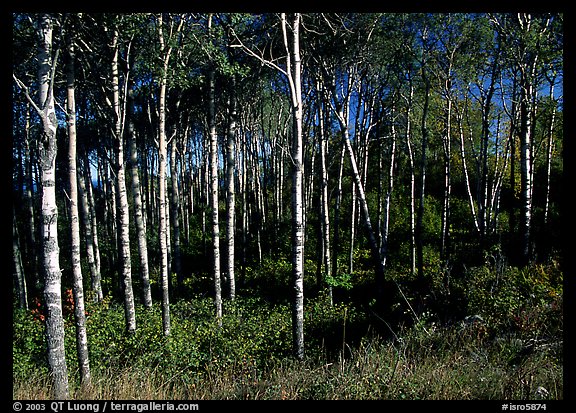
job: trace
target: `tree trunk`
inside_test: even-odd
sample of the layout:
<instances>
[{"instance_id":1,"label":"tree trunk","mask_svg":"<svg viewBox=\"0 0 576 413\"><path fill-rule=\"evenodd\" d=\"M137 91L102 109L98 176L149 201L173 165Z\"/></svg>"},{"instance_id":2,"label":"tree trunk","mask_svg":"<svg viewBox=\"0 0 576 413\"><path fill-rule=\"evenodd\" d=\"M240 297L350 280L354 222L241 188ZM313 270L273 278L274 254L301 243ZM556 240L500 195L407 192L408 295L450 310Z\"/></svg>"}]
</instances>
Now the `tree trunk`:
<instances>
[{"instance_id":1,"label":"tree trunk","mask_svg":"<svg viewBox=\"0 0 576 413\"><path fill-rule=\"evenodd\" d=\"M340 211L342 195L342 183L345 154L346 147L343 141L340 153L339 166L337 189L335 202L334 213L334 232L333 239L332 272L332 277L336 277L338 273L338 256L340 244L340 224Z\"/></svg>"},{"instance_id":2,"label":"tree trunk","mask_svg":"<svg viewBox=\"0 0 576 413\"><path fill-rule=\"evenodd\" d=\"M520 155L521 189L521 256L523 264L527 264L530 258L531 252L530 244L531 240L532 202L532 126L531 98L532 92L532 85L528 82L522 85L522 94L520 104Z\"/></svg>"},{"instance_id":3,"label":"tree trunk","mask_svg":"<svg viewBox=\"0 0 576 413\"><path fill-rule=\"evenodd\" d=\"M170 321L169 292L169 263L167 239L168 218L166 204L166 175L167 153L167 145L165 124L166 118L166 99L167 69L169 54L168 52L163 59L164 66L160 81L158 110L159 116L159 145L158 150L159 200L158 204L159 216L159 236L161 260L162 313L162 318L163 332L165 336L170 335L170 331L171 325ZM164 53L165 49L162 22L162 13L158 18L158 29L161 53Z\"/></svg>"},{"instance_id":4,"label":"tree trunk","mask_svg":"<svg viewBox=\"0 0 576 413\"><path fill-rule=\"evenodd\" d=\"M71 225L71 257L73 280L74 309L76 326L76 342L78 362L80 373L81 385L89 385L91 378L89 359L84 298L83 279L81 268L80 249L80 235L78 205L78 188L77 165L76 134L75 76L75 68L74 61L75 57L74 44L73 38L68 45L67 90L66 108L67 112L67 121L69 140L68 156L69 172L69 184L70 190L69 194Z\"/></svg>"},{"instance_id":5,"label":"tree trunk","mask_svg":"<svg viewBox=\"0 0 576 413\"><path fill-rule=\"evenodd\" d=\"M447 261L449 257L450 227L450 208L451 186L451 123L452 109L451 86L449 78L445 83L446 103L445 134L443 138L444 160L444 190L441 226L441 248L440 255L442 261ZM450 74L450 70L448 70L448 77Z\"/></svg>"},{"instance_id":6,"label":"tree trunk","mask_svg":"<svg viewBox=\"0 0 576 413\"><path fill-rule=\"evenodd\" d=\"M411 274L416 275L416 254L415 231L415 170L414 157L411 140L411 132L412 134L411 124L412 103L414 88L410 78L410 88L408 97L406 97L407 102L406 109L406 142L410 171L410 247L411 269Z\"/></svg>"},{"instance_id":7,"label":"tree trunk","mask_svg":"<svg viewBox=\"0 0 576 413\"><path fill-rule=\"evenodd\" d=\"M172 190L171 195L170 209L171 213L171 228L173 229L172 238L173 239L172 246L172 252L173 271L177 277L177 285L179 290L182 291L184 281L181 266L180 220L180 216L179 212L180 206L180 198L179 183L177 167L177 145L176 134L170 143L171 147L170 165Z\"/></svg>"},{"instance_id":8,"label":"tree trunk","mask_svg":"<svg viewBox=\"0 0 576 413\"><path fill-rule=\"evenodd\" d=\"M288 80L290 85L292 105L293 125L292 159L293 163L292 179L293 183L292 194L292 254L294 299L292 316L293 324L293 344L295 356L301 361L304 357L304 291L303 287L304 275L304 235L303 198L303 176L304 172L303 155L302 122L303 106L301 91L301 76L300 37L299 33L301 14L295 13L292 25L292 45L288 42L286 15L282 13L282 28L284 36L284 44L287 51L286 62Z\"/></svg>"},{"instance_id":9,"label":"tree trunk","mask_svg":"<svg viewBox=\"0 0 576 413\"><path fill-rule=\"evenodd\" d=\"M549 94L551 102L555 104L551 107L550 122L547 132L547 142L546 165L546 189L544 213L544 224L546 228L549 223L550 188L551 186L551 174L552 158L554 143L553 137L554 133L556 110L554 96L554 92L555 74L549 81L550 83Z\"/></svg>"},{"instance_id":10,"label":"tree trunk","mask_svg":"<svg viewBox=\"0 0 576 413\"><path fill-rule=\"evenodd\" d=\"M424 106L422 113L422 123L421 127L422 135L421 158L420 173L421 171L420 182L419 205L417 213L416 226L415 230L416 242L418 274L419 279L422 280L424 276L423 237L423 218L425 206L425 183L427 164L427 153L426 155L428 136L428 132L427 121L429 104L430 90L430 82L426 74L426 69L422 67L422 75L425 86Z\"/></svg>"},{"instance_id":11,"label":"tree trunk","mask_svg":"<svg viewBox=\"0 0 576 413\"><path fill-rule=\"evenodd\" d=\"M352 169L352 176L354 180L358 194L358 198L364 219L364 223L366 229L375 271L375 278L377 289L377 295L380 299L383 295L384 277L384 268L383 268L377 241L371 222L369 211L361 175L359 171L353 149L350 140L348 125L348 114L344 112L349 102L349 94L344 103L339 102L335 84L331 83L332 93L332 98L334 105L335 113L338 120L344 146L349 156Z\"/></svg>"},{"instance_id":12,"label":"tree trunk","mask_svg":"<svg viewBox=\"0 0 576 413\"><path fill-rule=\"evenodd\" d=\"M481 233L480 226L476 212L476 208L474 202L472 194L470 180L468 170L466 154L465 149L464 132L463 125L463 115L458 112L457 116L460 140L460 154L462 161L462 165L464 177L464 181L468 198L468 202L470 209L471 217L477 234L480 235Z\"/></svg>"},{"instance_id":13,"label":"tree trunk","mask_svg":"<svg viewBox=\"0 0 576 413\"><path fill-rule=\"evenodd\" d=\"M41 292L41 272L38 267L37 234L36 214L35 209L33 193L34 183L33 161L32 152L30 146L30 105L27 105L25 125L24 155L25 169L25 187L24 195L27 212L27 220L28 224L25 238L27 247L24 249L29 264L28 268L34 276L33 290Z\"/></svg>"},{"instance_id":14,"label":"tree trunk","mask_svg":"<svg viewBox=\"0 0 576 413\"><path fill-rule=\"evenodd\" d=\"M396 149L396 132L393 119L391 127L391 135L392 141L391 143L388 174L388 186L384 200L384 207L382 225L380 255L382 261L382 265L385 269L388 255L388 242L389 226L391 203L391 197L394 185L394 168ZM392 109L391 118L395 119L395 108L393 105Z\"/></svg>"},{"instance_id":15,"label":"tree trunk","mask_svg":"<svg viewBox=\"0 0 576 413\"><path fill-rule=\"evenodd\" d=\"M234 300L236 295L235 270L235 183L235 160L236 120L236 84L234 76L232 79L229 113L229 121L227 135L227 194L227 201L226 205L227 213L227 219L226 223L227 227L227 263L229 295L230 299Z\"/></svg>"},{"instance_id":16,"label":"tree trunk","mask_svg":"<svg viewBox=\"0 0 576 413\"><path fill-rule=\"evenodd\" d=\"M151 289L149 276L148 251L145 222L144 218L142 200L142 193L140 185L140 180L138 168L137 139L134 122L134 99L132 86L128 91L128 104L127 102L128 117L129 161L132 185L132 190L134 209L134 214L138 245L138 249L140 262L140 273L142 281L144 306L148 309L152 307Z\"/></svg>"},{"instance_id":17,"label":"tree trunk","mask_svg":"<svg viewBox=\"0 0 576 413\"><path fill-rule=\"evenodd\" d=\"M13 253L14 275L16 280L19 308L28 310L28 297L27 286L21 256L19 235L17 226L16 213L15 207L13 205L12 212L12 219L13 223L12 228L12 241Z\"/></svg>"},{"instance_id":18,"label":"tree trunk","mask_svg":"<svg viewBox=\"0 0 576 413\"><path fill-rule=\"evenodd\" d=\"M129 209L127 195L125 176L126 173L124 155L123 122L123 116L120 101L120 84L118 64L119 52L119 37L117 29L114 29L113 46L114 54L112 64L113 98L113 107L115 115L115 121L114 136L116 160L116 173L117 181L116 200L118 220L118 237L120 245L120 250L121 278L124 296L124 304L126 323L126 328L128 332L134 332L136 328L135 308L131 274L132 272L130 251L129 222Z\"/></svg>"},{"instance_id":19,"label":"tree trunk","mask_svg":"<svg viewBox=\"0 0 576 413\"><path fill-rule=\"evenodd\" d=\"M48 356L48 362L52 387L52 396L56 399L67 399L69 395L68 378L64 342L64 325L62 309L61 284L61 272L59 260L59 247L57 234L58 216L55 185L56 181L55 164L57 148L56 134L57 130L57 122L53 90L54 68L57 62L56 58L52 59L52 36L53 24L50 16L46 14L41 14L38 23L39 45L38 54L39 112L42 122L43 132L39 149L40 155L42 194L42 205L41 209L42 225L43 264L45 275L44 295L46 306L46 333Z\"/></svg>"},{"instance_id":20,"label":"tree trunk","mask_svg":"<svg viewBox=\"0 0 576 413\"><path fill-rule=\"evenodd\" d=\"M216 128L215 97L215 67L210 67L208 75L208 89L209 94L208 99L208 123L209 129L210 178L212 226L213 273L214 293L214 301L218 325L222 326L222 304L220 258L219 206L218 185L218 140ZM208 29L211 34L212 22L212 15L209 16Z\"/></svg>"},{"instance_id":21,"label":"tree trunk","mask_svg":"<svg viewBox=\"0 0 576 413\"><path fill-rule=\"evenodd\" d=\"M321 192L320 206L321 228L322 250L322 258L323 270L321 273L325 276L331 273L330 229L329 208L328 185L327 160L328 140L324 128L324 114L323 99L318 104L318 114L320 141L320 156L321 182L320 186ZM328 284L328 292L330 303L333 303L332 286ZM322 280L319 280L319 288Z\"/></svg>"},{"instance_id":22,"label":"tree trunk","mask_svg":"<svg viewBox=\"0 0 576 413\"><path fill-rule=\"evenodd\" d=\"M91 279L91 286L92 294L94 294L94 302L100 302L103 300L103 296L101 284L101 276L99 266L96 259L96 252L97 240L95 243L95 236L93 235L92 214L92 210L89 203L87 186L86 188L87 173L78 175L78 191L81 201L83 224L85 236L87 260L90 269ZM90 167L87 161L85 162L84 170Z\"/></svg>"}]
</instances>

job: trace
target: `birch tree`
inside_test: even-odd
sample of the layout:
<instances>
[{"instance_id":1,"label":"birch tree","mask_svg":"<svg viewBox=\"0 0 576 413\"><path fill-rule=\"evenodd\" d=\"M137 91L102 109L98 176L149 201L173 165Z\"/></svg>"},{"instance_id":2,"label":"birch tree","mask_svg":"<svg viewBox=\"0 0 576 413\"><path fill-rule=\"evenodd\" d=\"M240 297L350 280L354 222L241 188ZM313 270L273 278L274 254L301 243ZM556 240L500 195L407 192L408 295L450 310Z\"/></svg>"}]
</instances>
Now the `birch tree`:
<instances>
[{"instance_id":1,"label":"birch tree","mask_svg":"<svg viewBox=\"0 0 576 413\"><path fill-rule=\"evenodd\" d=\"M119 70L120 35L117 27L112 27L113 35L111 45L113 55L111 64L112 80L112 106L115 120L113 131L116 162L115 166L116 172L116 203L118 219L118 237L120 244L121 279L123 290L126 326L127 332L134 332L136 328L135 306L132 282L132 270L130 248L129 219L129 210L126 183L126 165L124 153L124 119L125 107L121 101L120 77ZM124 98L126 98L125 87L122 89ZM123 85L128 85L126 78ZM129 76L129 72L124 75Z\"/></svg>"},{"instance_id":2,"label":"birch tree","mask_svg":"<svg viewBox=\"0 0 576 413\"><path fill-rule=\"evenodd\" d=\"M162 306L162 317L163 331L166 336L170 334L169 281L169 268L168 247L167 243L168 237L167 233L168 227L168 214L166 194L167 141L166 130L166 93L168 77L169 64L173 48L173 36L177 36L183 25L183 19L173 20L169 21L169 33L167 39L164 32L163 15L160 13L157 18L158 24L158 37L160 45L160 56L162 64L160 73L159 84L158 110L159 118L158 140L159 184L159 230L161 262Z\"/></svg>"},{"instance_id":3,"label":"birch tree","mask_svg":"<svg viewBox=\"0 0 576 413\"><path fill-rule=\"evenodd\" d=\"M210 204L212 219L212 240L213 262L214 301L216 310L216 316L218 324L221 325L222 321L222 295L220 263L220 240L219 217L218 173L218 139L216 127L215 88L215 75L216 73L215 62L210 62L208 72L208 115L210 171ZM212 13L208 18L208 31L212 42Z\"/></svg>"},{"instance_id":4,"label":"birch tree","mask_svg":"<svg viewBox=\"0 0 576 413\"><path fill-rule=\"evenodd\" d=\"M128 116L129 162L129 167L131 175L133 203L134 205L134 219L136 228L140 266L140 273L142 281L143 293L143 300L145 308L151 308L152 302L149 273L148 254L148 247L146 233L146 223L144 217L143 205L138 163L137 137L136 132L134 114L134 95L133 82L129 82L133 84L128 90L128 97L127 110Z\"/></svg>"},{"instance_id":5,"label":"birch tree","mask_svg":"<svg viewBox=\"0 0 576 413\"><path fill-rule=\"evenodd\" d=\"M73 279L74 310L76 326L76 342L78 362L80 369L81 384L86 385L90 383L91 377L88 350L84 296L83 280L80 255L80 235L78 205L78 187L77 164L76 135L75 71L75 29L73 22L69 22L67 47L67 84L66 107L67 123L69 143L68 150L69 182L69 196L71 231L71 256Z\"/></svg>"},{"instance_id":6,"label":"birch tree","mask_svg":"<svg viewBox=\"0 0 576 413\"><path fill-rule=\"evenodd\" d=\"M303 176L304 172L302 131L303 111L301 73L302 67L300 52L300 36L301 14L295 12L290 25L285 13L280 13L280 19L283 45L285 54L282 58L285 63L284 69L272 60L268 60L243 43L235 33L237 43L233 46L240 47L248 54L257 59L265 65L279 71L286 79L289 85L292 119L292 247L292 271L293 293L292 324L293 350L295 355L299 360L304 358L304 292L303 288L304 270L304 238L303 199Z\"/></svg>"},{"instance_id":7,"label":"birch tree","mask_svg":"<svg viewBox=\"0 0 576 413\"><path fill-rule=\"evenodd\" d=\"M227 274L230 300L234 300L236 293L235 270L235 178L236 124L237 113L236 104L236 85L235 76L233 75L230 89L229 108L229 115L227 135L227 146L226 150L227 156L226 170L227 174L227 196L226 203L227 217L226 221L227 229Z\"/></svg>"},{"instance_id":8,"label":"birch tree","mask_svg":"<svg viewBox=\"0 0 576 413\"><path fill-rule=\"evenodd\" d=\"M42 259L44 270L44 296L46 307L46 332L47 356L52 388L51 392L53 397L57 399L67 399L69 395L68 375L64 343L64 324L62 306L60 254L57 230L58 220L58 211L56 201L56 183L55 166L57 147L57 120L55 108L54 85L59 49L53 54L53 17L48 14L39 14L36 22L38 67L37 75L38 85L38 104L31 98L25 85L13 74L14 79L20 88L24 90L26 96L40 117L42 128L39 149L39 157L41 172L42 202L41 207L41 221Z\"/></svg>"}]
</instances>

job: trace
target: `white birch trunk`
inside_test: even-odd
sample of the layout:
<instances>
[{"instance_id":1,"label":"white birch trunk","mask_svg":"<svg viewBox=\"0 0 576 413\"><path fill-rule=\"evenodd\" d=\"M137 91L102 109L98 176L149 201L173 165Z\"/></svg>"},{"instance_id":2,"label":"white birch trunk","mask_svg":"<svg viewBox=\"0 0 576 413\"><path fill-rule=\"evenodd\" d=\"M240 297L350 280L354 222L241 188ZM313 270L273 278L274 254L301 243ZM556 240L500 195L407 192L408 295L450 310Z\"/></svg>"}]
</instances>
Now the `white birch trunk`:
<instances>
[{"instance_id":1,"label":"white birch trunk","mask_svg":"<svg viewBox=\"0 0 576 413\"><path fill-rule=\"evenodd\" d=\"M217 321L220 326L222 322L222 301L221 282L220 259L219 205L218 184L218 139L216 130L215 107L215 70L212 68L209 73L209 100L208 115L210 143L210 147L209 151L210 155L210 199L212 223L212 237L213 263L214 301Z\"/></svg>"},{"instance_id":2,"label":"white birch trunk","mask_svg":"<svg viewBox=\"0 0 576 413\"><path fill-rule=\"evenodd\" d=\"M227 202L226 206L227 212L227 264L228 278L229 296L231 300L235 299L236 292L235 273L235 181L235 160L236 120L236 84L233 77L231 89L229 122L227 136Z\"/></svg>"},{"instance_id":3,"label":"white birch trunk","mask_svg":"<svg viewBox=\"0 0 576 413\"><path fill-rule=\"evenodd\" d=\"M69 196L71 224L71 256L73 279L74 308L76 327L76 342L78 362L80 370L81 385L88 385L91 380L86 325L83 280L80 255L80 235L78 205L77 151L76 146L76 118L74 61L75 57L73 38L68 46L67 93L66 105L69 142L68 156L69 172L69 181L70 191Z\"/></svg>"},{"instance_id":4,"label":"white birch trunk","mask_svg":"<svg viewBox=\"0 0 576 413\"><path fill-rule=\"evenodd\" d=\"M120 277L122 283L124 298L124 306L126 322L126 328L128 332L134 332L136 328L135 306L132 283L132 273L130 249L129 226L129 210L125 178L126 172L124 156L123 121L123 113L120 100L120 84L118 64L119 47L118 43L119 37L117 29L115 27L113 41L112 79L113 85L113 107L115 115L115 131L114 129L116 152L116 176L117 180L116 201L118 224L117 230L119 239L121 272Z\"/></svg>"},{"instance_id":5,"label":"white birch trunk","mask_svg":"<svg viewBox=\"0 0 576 413\"><path fill-rule=\"evenodd\" d=\"M78 177L78 192L81 202L83 227L85 235L86 254L91 276L91 289L94 296L93 298L95 302L101 302L103 298L101 283L101 278L99 270L96 264L94 237L92 233L92 213L89 204L87 191L84 177L81 173Z\"/></svg>"},{"instance_id":6,"label":"white birch trunk","mask_svg":"<svg viewBox=\"0 0 576 413\"><path fill-rule=\"evenodd\" d=\"M302 117L303 111L301 89L301 76L300 37L299 33L301 16L296 12L292 25L292 42L290 46L288 41L286 16L283 12L281 16L285 47L287 52L286 59L287 75L291 93L293 121L293 134L292 153L293 167L292 178L293 182L292 195L292 242L294 298L292 318L293 322L293 344L295 356L300 360L304 358L304 290L303 286L304 276L304 228L303 205L303 176L304 172L302 130Z\"/></svg>"},{"instance_id":7,"label":"white birch trunk","mask_svg":"<svg viewBox=\"0 0 576 413\"><path fill-rule=\"evenodd\" d=\"M158 203L159 219L159 236L161 260L161 278L162 300L162 318L163 332L165 336L170 335L171 324L170 319L169 296L169 264L167 240L167 234L168 220L166 204L166 175L167 153L167 146L165 125L166 93L168 54L164 61L163 71L160 79L159 102L159 138L158 161L159 199ZM162 13L158 18L158 29L161 52L165 50L162 22Z\"/></svg>"},{"instance_id":8,"label":"white birch trunk","mask_svg":"<svg viewBox=\"0 0 576 413\"><path fill-rule=\"evenodd\" d=\"M216 128L215 97L215 69L212 65L209 70L208 77L208 116L209 138L210 174L210 189L211 195L210 200L212 220L212 237L213 263L214 302L216 313L216 318L219 326L222 326L222 297L220 259L219 205L218 186L218 140ZM212 15L209 15L208 28L210 35L212 35Z\"/></svg>"},{"instance_id":9,"label":"white birch trunk","mask_svg":"<svg viewBox=\"0 0 576 413\"><path fill-rule=\"evenodd\" d=\"M64 341L64 323L62 310L61 277L62 277L59 260L59 246L57 233L58 217L55 186L56 182L55 164L57 149L57 142L56 138L57 124L53 91L53 65L56 65L56 59L52 59L52 36L53 24L50 16L46 14L41 14L38 23L39 45L38 58L39 106L43 132L40 144L40 154L42 197L41 210L42 226L43 263L45 274L44 295L46 307L46 332L48 356L48 362L52 387L52 394L55 399L67 399L69 395L68 377Z\"/></svg>"},{"instance_id":10,"label":"white birch trunk","mask_svg":"<svg viewBox=\"0 0 576 413\"><path fill-rule=\"evenodd\" d=\"M131 172L132 190L134 209L134 215L136 227L140 265L140 274L142 279L143 295L143 303L146 308L152 308L152 303L150 281L149 277L148 250L142 200L142 194L138 169L137 146L133 115L133 107L134 103L133 96L133 89L128 90L128 108L129 114L128 123L130 171Z\"/></svg>"}]
</instances>

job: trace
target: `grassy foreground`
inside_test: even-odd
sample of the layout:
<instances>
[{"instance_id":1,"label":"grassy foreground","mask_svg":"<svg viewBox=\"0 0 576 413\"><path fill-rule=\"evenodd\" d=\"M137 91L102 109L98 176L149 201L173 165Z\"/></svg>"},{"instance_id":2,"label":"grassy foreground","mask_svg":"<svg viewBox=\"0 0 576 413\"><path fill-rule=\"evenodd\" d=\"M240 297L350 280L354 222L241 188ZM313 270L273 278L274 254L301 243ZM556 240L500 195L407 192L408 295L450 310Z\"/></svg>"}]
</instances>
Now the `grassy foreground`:
<instances>
[{"instance_id":1,"label":"grassy foreground","mask_svg":"<svg viewBox=\"0 0 576 413\"><path fill-rule=\"evenodd\" d=\"M557 350L550 347L524 357L515 364L511 359L523 350L517 339L509 338L486 343L474 339L463 342L457 331L433 332L433 338L412 339L407 345L399 347L374 340L364 343L357 349L345 352L348 356L333 362L310 359L300 363L285 359L264 370L246 364L223 367L207 366L206 371L195 380L190 381L176 377L168 377L159 369L126 367L119 370L108 369L95 374L92 385L83 389L75 387L71 395L73 399L255 399L485 399L563 399L562 368L556 356ZM44 374L14 384L14 399L49 399L49 382ZM441 345L453 347L442 351L434 350L432 341L441 341ZM420 352L407 346L422 346ZM439 334L449 334L448 338L439 339Z\"/></svg>"},{"instance_id":2,"label":"grassy foreground","mask_svg":"<svg viewBox=\"0 0 576 413\"><path fill-rule=\"evenodd\" d=\"M69 316L66 326L66 347L72 399L388 399L481 399L552 400L563 399L563 356L561 290L548 288L551 283L542 269L531 272L514 272L499 281L498 289L491 289L489 297L482 297L478 293L466 303L469 313L483 316L443 322L430 311L422 312L410 323L387 324L389 335L368 312L340 302L331 307L323 296L308 299L306 306L306 328L307 352L305 360L297 361L290 356L291 342L290 305L286 302L270 302L254 297L239 297L234 303L226 302L222 326L218 328L213 319L211 300L203 296L172 303L172 329L169 338L162 335L160 309L157 305L150 310L139 307L137 315L138 329L132 336L124 333L123 308L109 299L98 305L88 305L88 331L92 376L91 385L81 387L78 382L73 319ZM43 338L43 321L31 312L15 311L13 346L13 399L49 399L50 393ZM474 274L475 279L489 282L493 274L487 271ZM518 290L518 281L530 287L530 291ZM468 283L470 292L481 285Z\"/></svg>"}]
</instances>

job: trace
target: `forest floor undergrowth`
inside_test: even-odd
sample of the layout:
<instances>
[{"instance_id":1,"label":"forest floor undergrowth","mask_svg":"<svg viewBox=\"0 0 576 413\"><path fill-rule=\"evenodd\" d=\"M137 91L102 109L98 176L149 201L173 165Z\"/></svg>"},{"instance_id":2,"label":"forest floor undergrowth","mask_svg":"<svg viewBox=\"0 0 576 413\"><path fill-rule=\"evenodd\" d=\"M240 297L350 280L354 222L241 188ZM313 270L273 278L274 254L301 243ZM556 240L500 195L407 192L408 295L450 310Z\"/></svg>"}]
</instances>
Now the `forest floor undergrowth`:
<instances>
[{"instance_id":1,"label":"forest floor undergrowth","mask_svg":"<svg viewBox=\"0 0 576 413\"><path fill-rule=\"evenodd\" d=\"M289 302L270 302L256 296L240 296L233 302L226 301L221 327L214 321L212 298L200 296L171 303L171 335L163 336L159 303L151 309L137 307L137 332L125 334L123 307L108 296L101 304L89 303L87 324L92 377L90 385L80 387L76 360L73 316L69 315L66 324L66 351L72 399L144 399L148 400L263 399L356 399L406 399L449 400L458 399L563 400L563 327L561 279L552 280L549 273L541 268L529 271L516 271L501 279L497 289L484 289L486 298L477 291L466 301L467 316L458 320L444 320L431 309L407 315L405 321L385 322L390 315L379 314L368 306L357 306L343 302L329 303L324 294L306 299L305 318L306 355L303 361L291 357L291 312ZM13 399L50 399L50 389L45 354L43 322L34 311L15 310L13 345ZM495 277L491 272L478 270L474 275L475 287L467 281L468 292ZM530 289L519 289L519 282Z\"/></svg>"}]
</instances>

